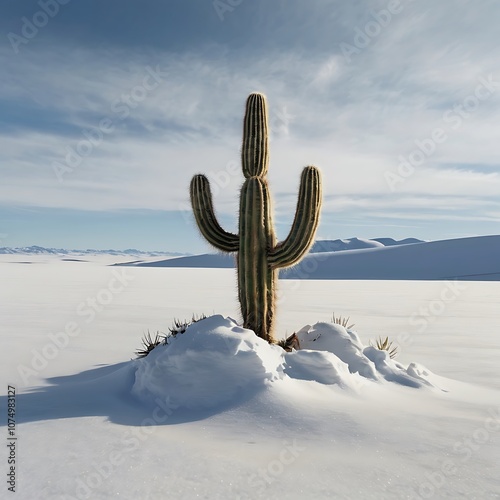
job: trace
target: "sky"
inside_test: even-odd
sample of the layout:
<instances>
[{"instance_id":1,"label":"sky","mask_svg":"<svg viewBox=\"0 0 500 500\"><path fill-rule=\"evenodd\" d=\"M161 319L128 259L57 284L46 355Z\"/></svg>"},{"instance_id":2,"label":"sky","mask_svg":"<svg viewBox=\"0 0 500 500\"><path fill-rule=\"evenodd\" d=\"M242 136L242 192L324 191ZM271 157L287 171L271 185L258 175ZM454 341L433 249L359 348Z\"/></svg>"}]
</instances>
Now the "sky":
<instances>
[{"instance_id":1,"label":"sky","mask_svg":"<svg viewBox=\"0 0 500 500\"><path fill-rule=\"evenodd\" d=\"M195 253L209 250L196 228L189 204L189 182L193 175L203 172L210 178L218 217L226 230L237 231L239 192L243 179L239 159L245 100L250 92L262 92L267 96L271 134L269 184L274 201L275 224L279 238L286 238L294 214L301 168L314 164L322 170L323 204L318 239L393 237L434 240L500 233L500 39L498 31L500 4L494 0L439 2L427 0L316 0L311 2L271 0L85 0L3 0L0 12L0 247L38 245L47 247L158 250Z\"/></svg>"}]
</instances>

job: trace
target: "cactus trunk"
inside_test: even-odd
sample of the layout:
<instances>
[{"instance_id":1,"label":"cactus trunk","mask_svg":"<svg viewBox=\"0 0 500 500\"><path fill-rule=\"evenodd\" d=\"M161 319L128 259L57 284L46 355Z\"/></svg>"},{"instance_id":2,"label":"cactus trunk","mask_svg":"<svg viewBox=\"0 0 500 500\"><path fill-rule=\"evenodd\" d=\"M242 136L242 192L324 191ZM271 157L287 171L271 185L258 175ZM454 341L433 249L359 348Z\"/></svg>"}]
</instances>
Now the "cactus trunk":
<instances>
[{"instance_id":1,"label":"cactus trunk","mask_svg":"<svg viewBox=\"0 0 500 500\"><path fill-rule=\"evenodd\" d=\"M275 287L278 269L291 266L299 262L312 245L318 224L321 204L321 180L318 168L310 166L303 169L296 212L290 233L284 241L277 244L272 219L271 203L266 175L269 163L267 107L265 97L261 94L252 94L248 97L244 122L242 153L242 170L246 179L241 190L239 224L239 235L225 232L218 223L214 212L209 182L205 175L197 175L192 179L190 193L194 216L201 233L214 247L223 252L237 252L238 282L238 293L244 327L251 329L260 337L270 342L274 342L273 322L275 313Z\"/></svg>"},{"instance_id":2,"label":"cactus trunk","mask_svg":"<svg viewBox=\"0 0 500 500\"><path fill-rule=\"evenodd\" d=\"M253 329L257 335L269 341L272 340L274 304L274 286L276 279L276 271L269 266L268 259L268 249L273 247L275 243L275 237L272 223L270 201L267 184L261 177L251 177L245 181L241 191L239 231L240 237L240 245L237 260L239 297L244 323L244 327Z\"/></svg>"}]
</instances>

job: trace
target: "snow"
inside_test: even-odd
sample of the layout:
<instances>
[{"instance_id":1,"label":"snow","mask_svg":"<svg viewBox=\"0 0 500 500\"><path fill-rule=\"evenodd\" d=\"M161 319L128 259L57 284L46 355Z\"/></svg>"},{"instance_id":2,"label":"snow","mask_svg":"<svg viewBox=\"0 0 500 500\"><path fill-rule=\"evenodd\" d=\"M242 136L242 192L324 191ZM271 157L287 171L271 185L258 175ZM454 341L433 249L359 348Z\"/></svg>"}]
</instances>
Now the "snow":
<instances>
[{"instance_id":1,"label":"snow","mask_svg":"<svg viewBox=\"0 0 500 500\"><path fill-rule=\"evenodd\" d=\"M228 254L202 254L192 256L172 258L172 259L158 261L154 260L147 262L140 262L142 261L128 263L127 265L134 265L142 267L177 267L200 268L235 268L235 259L234 255Z\"/></svg>"},{"instance_id":2,"label":"snow","mask_svg":"<svg viewBox=\"0 0 500 500\"><path fill-rule=\"evenodd\" d=\"M162 256L177 256L184 255L177 252L173 252L151 251L147 252L134 249L117 250L111 249L104 250L90 249L83 250L58 248L50 248L33 245L28 247L0 247L0 255L4 254L9 255L31 255L56 255L61 256L65 255L72 256L83 256L88 255L95 256L99 255L129 256L151 257Z\"/></svg>"},{"instance_id":3,"label":"snow","mask_svg":"<svg viewBox=\"0 0 500 500\"><path fill-rule=\"evenodd\" d=\"M309 349L329 352L334 354L343 362L348 365L349 372L354 373L358 373L362 376L371 379L377 379L375 367L363 353L363 346L357 334L339 325L321 322L311 326L303 327L297 334L300 343L301 349Z\"/></svg>"},{"instance_id":4,"label":"snow","mask_svg":"<svg viewBox=\"0 0 500 500\"><path fill-rule=\"evenodd\" d=\"M250 331L239 326L231 319L216 315L192 324L185 333L170 339L170 344L157 346L147 357L138 361L132 393L139 398L154 402L158 399L168 401L173 408L182 410L215 408L224 403L231 402L265 387L267 381L280 378L282 359L279 352L284 352L280 347L270 345Z\"/></svg>"},{"instance_id":5,"label":"snow","mask_svg":"<svg viewBox=\"0 0 500 500\"><path fill-rule=\"evenodd\" d=\"M68 255L79 256L90 255L94 256L99 255L131 256L144 257L169 256L181 256L186 255L176 252L154 251L144 251L133 249L118 250L114 249L103 250L89 249L82 250L59 248L50 248L33 245L28 247L0 247L0 254L21 255ZM423 241L413 238L409 238L402 240L395 240L391 238L377 238L372 240L359 238L347 238L349 239L326 240L317 240L311 249L311 252L335 251L353 249L397 245L417 243Z\"/></svg>"},{"instance_id":6,"label":"snow","mask_svg":"<svg viewBox=\"0 0 500 500\"><path fill-rule=\"evenodd\" d=\"M240 327L233 319L215 315L190 325L185 333L170 338L167 344L158 346L145 358L138 360L132 394L142 400L154 403L167 402L170 408L181 411L218 408L223 404L250 397L267 388L273 389L283 380L289 384L295 379L306 380L327 385L335 384L343 388L361 387L360 377L372 380L385 380L416 388L434 386L428 379L433 375L424 368L411 364L408 369L390 359L388 353L369 346L364 348L355 332L348 331L342 326L329 323L318 323L312 327L304 327L298 334L302 350L288 352L259 338L251 331Z\"/></svg>"},{"instance_id":7,"label":"snow","mask_svg":"<svg viewBox=\"0 0 500 500\"><path fill-rule=\"evenodd\" d=\"M498 258L500 251L500 236L496 235L427 242L416 242L395 244L385 241L386 246L378 240L363 240L354 237L348 241L347 250L335 251L324 251L332 247L334 248L343 241L327 242L323 245L318 241L315 253L310 253L294 268L281 271L280 277L284 279L319 279L340 280L346 279L375 280L445 280L500 281L500 266ZM225 254L204 254L157 261L153 259L147 262L133 262L128 265L150 267L215 268L233 268L235 264L234 256Z\"/></svg>"},{"instance_id":8,"label":"snow","mask_svg":"<svg viewBox=\"0 0 500 500\"><path fill-rule=\"evenodd\" d=\"M420 243L331 253L310 254L296 267L283 273L283 278L332 279L378 279L443 280L447 279L500 281L500 265L497 257L500 251L500 236L482 236Z\"/></svg>"},{"instance_id":9,"label":"snow","mask_svg":"<svg viewBox=\"0 0 500 500\"><path fill-rule=\"evenodd\" d=\"M124 267L108 266L117 260L88 256L88 262L73 262L50 256L23 256L24 266L7 255L0 258L0 336L2 343L1 376L4 381L0 407L6 409L7 384L17 386L17 499L125 498L140 499L180 498L241 499L307 498L374 499L427 498L499 498L500 422L500 284L496 282L283 280L279 281L277 329L282 338L296 331L305 350L287 353L265 343L239 326L234 269L207 269ZM194 312L213 316L192 325L188 331L142 360L132 359L146 330L166 332L174 318L190 318ZM370 346L370 341L386 335L400 347L401 354L394 360ZM347 330L329 322L333 312L350 317L355 326ZM6 473L6 446L2 463ZM2 417L4 440L8 434Z\"/></svg>"},{"instance_id":10,"label":"snow","mask_svg":"<svg viewBox=\"0 0 500 500\"><path fill-rule=\"evenodd\" d=\"M331 240L319 240L315 242L310 251L313 253L350 250L368 248L374 248L388 246L410 244L423 242L424 241L413 238L408 238L400 241L389 238L385 238L367 239L354 237L354 238Z\"/></svg>"}]
</instances>

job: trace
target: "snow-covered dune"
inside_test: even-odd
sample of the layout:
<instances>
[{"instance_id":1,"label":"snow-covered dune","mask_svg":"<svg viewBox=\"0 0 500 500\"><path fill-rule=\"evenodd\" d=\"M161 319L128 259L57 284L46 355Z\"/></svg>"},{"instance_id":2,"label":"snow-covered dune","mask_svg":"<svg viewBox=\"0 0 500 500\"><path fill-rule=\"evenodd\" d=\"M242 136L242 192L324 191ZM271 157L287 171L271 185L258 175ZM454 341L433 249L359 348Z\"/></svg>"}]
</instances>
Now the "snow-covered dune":
<instances>
[{"instance_id":1,"label":"snow-covered dune","mask_svg":"<svg viewBox=\"0 0 500 500\"><path fill-rule=\"evenodd\" d=\"M281 272L280 277L287 279L320 279L435 280L452 279L486 281L500 281L500 235L490 236L474 237L427 242L416 242L409 239L407 243L376 240L362 240L355 238L349 240L350 249L341 251L321 251L321 248L330 248L340 240L323 243L319 241L315 252L310 254L295 268ZM204 254L150 262L134 262L129 265L157 267L230 268L234 266L234 256L221 254Z\"/></svg>"},{"instance_id":2,"label":"snow-covered dune","mask_svg":"<svg viewBox=\"0 0 500 500\"><path fill-rule=\"evenodd\" d=\"M202 255L187 256L157 261L146 261L148 262L139 261L131 262L124 265L130 265L142 267L169 267L202 268L231 268L235 266L234 256L227 254L200 254Z\"/></svg>"},{"instance_id":3,"label":"snow-covered dune","mask_svg":"<svg viewBox=\"0 0 500 500\"><path fill-rule=\"evenodd\" d=\"M366 239L354 237L354 238L330 240L319 240L315 242L310 251L312 253L338 251L362 249L367 248L377 248L387 246L407 245L408 244L421 243L424 241L413 238L409 238L402 240L395 240L391 238L384 238Z\"/></svg>"},{"instance_id":4,"label":"snow-covered dune","mask_svg":"<svg viewBox=\"0 0 500 500\"><path fill-rule=\"evenodd\" d=\"M309 254L298 266L282 273L281 278L304 279L373 279L382 280L393 279L416 280L437 280L452 279L486 281L500 281L500 235L446 240L405 245L338 252L330 252L318 254Z\"/></svg>"}]
</instances>

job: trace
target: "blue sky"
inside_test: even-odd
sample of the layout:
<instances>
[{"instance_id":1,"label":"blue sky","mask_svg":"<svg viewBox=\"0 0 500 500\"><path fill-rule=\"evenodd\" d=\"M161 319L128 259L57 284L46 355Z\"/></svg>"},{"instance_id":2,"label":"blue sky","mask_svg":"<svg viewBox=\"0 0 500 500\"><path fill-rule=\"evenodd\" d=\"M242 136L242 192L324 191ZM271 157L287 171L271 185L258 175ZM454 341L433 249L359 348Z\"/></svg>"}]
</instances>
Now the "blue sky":
<instances>
[{"instance_id":1,"label":"blue sky","mask_svg":"<svg viewBox=\"0 0 500 500\"><path fill-rule=\"evenodd\" d=\"M189 208L188 187L193 174L204 172L212 179L216 209L226 229L236 230L238 191L243 179L238 163L244 103L249 92L260 91L268 96L271 131L270 187L275 201L275 216L279 237L285 237L293 215L301 168L310 163L319 166L323 172L324 204L318 238L378 237L440 239L500 233L500 68L498 27L500 6L495 0L433 2L425 0L347 1L191 0L164 1L98 0L72 0L4 1L0 21L0 246L35 245L78 248L132 248L200 253L208 249L195 227Z\"/></svg>"}]
</instances>

